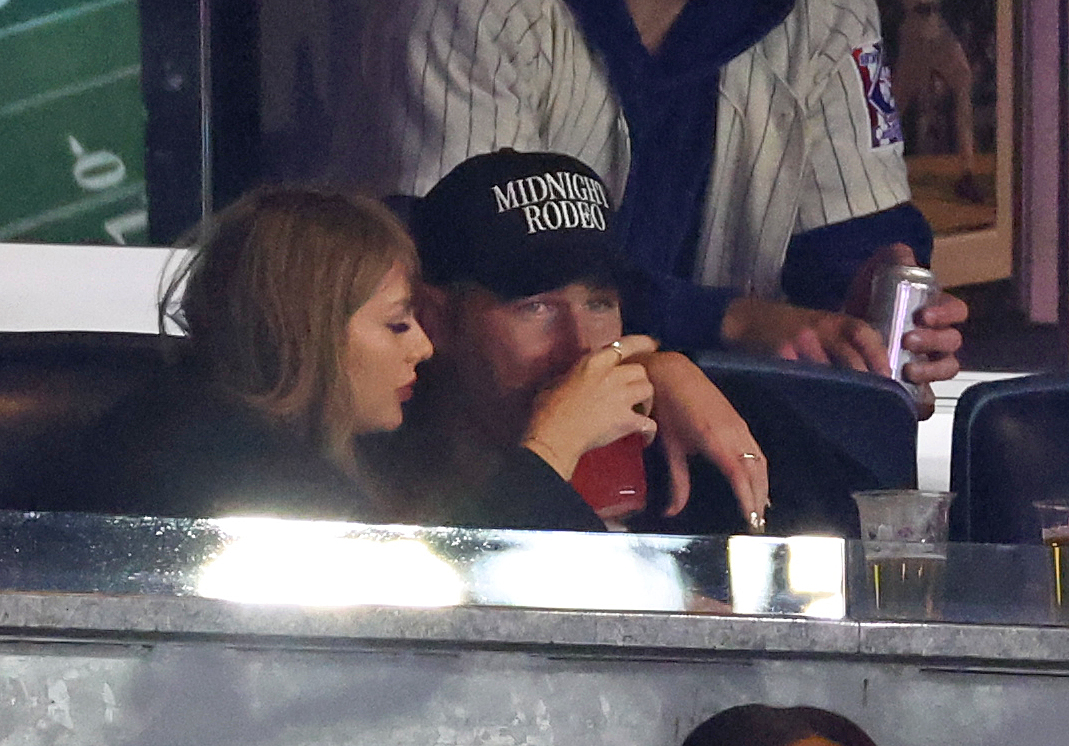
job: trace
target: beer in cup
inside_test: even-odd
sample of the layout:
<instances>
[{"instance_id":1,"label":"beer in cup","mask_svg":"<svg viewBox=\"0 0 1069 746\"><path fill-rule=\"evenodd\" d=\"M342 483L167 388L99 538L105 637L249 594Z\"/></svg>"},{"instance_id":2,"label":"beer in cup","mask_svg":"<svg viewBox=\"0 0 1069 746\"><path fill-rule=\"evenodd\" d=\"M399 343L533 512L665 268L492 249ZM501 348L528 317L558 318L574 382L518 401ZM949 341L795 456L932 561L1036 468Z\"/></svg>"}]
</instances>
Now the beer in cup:
<instances>
[{"instance_id":1,"label":"beer in cup","mask_svg":"<svg viewBox=\"0 0 1069 746\"><path fill-rule=\"evenodd\" d=\"M859 512L869 591L878 618L923 620L939 618L944 590L949 507L955 493L906 489L886 489L851 493Z\"/></svg>"},{"instance_id":2,"label":"beer in cup","mask_svg":"<svg viewBox=\"0 0 1069 746\"><path fill-rule=\"evenodd\" d=\"M1056 618L1061 619L1069 618L1069 568L1067 564L1069 560L1069 498L1034 501L1033 505L1039 514L1042 538L1045 545L1051 548L1052 576L1052 607Z\"/></svg>"}]
</instances>

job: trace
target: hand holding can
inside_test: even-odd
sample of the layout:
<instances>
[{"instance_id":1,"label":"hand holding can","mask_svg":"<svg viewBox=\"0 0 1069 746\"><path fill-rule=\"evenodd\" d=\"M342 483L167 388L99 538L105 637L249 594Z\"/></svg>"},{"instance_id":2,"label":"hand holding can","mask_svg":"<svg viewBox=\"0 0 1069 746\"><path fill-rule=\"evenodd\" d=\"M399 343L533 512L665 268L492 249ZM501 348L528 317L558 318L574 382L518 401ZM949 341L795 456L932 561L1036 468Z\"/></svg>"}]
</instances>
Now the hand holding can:
<instances>
[{"instance_id":1,"label":"hand holding can","mask_svg":"<svg viewBox=\"0 0 1069 746\"><path fill-rule=\"evenodd\" d=\"M906 365L914 360L914 355L902 345L903 336L916 327L916 315L936 298L941 290L932 271L920 267L896 264L886 264L873 275L870 301L868 309L868 320L876 330L880 332L887 345L888 359L894 380L899 381L919 402L921 393L916 385L906 380L903 370Z\"/></svg>"}]
</instances>

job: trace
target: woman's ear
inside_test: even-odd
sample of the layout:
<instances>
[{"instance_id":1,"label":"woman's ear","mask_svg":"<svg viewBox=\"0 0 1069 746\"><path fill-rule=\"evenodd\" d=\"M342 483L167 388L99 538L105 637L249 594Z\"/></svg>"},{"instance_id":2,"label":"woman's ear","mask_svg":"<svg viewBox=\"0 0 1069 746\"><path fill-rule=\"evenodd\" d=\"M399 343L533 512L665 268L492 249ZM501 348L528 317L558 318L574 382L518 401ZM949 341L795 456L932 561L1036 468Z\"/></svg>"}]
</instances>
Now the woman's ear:
<instances>
[{"instance_id":1,"label":"woman's ear","mask_svg":"<svg viewBox=\"0 0 1069 746\"><path fill-rule=\"evenodd\" d=\"M433 345L437 353L447 351L452 337L451 310L451 296L449 292L441 288L420 282L415 295L416 307L416 317Z\"/></svg>"}]
</instances>

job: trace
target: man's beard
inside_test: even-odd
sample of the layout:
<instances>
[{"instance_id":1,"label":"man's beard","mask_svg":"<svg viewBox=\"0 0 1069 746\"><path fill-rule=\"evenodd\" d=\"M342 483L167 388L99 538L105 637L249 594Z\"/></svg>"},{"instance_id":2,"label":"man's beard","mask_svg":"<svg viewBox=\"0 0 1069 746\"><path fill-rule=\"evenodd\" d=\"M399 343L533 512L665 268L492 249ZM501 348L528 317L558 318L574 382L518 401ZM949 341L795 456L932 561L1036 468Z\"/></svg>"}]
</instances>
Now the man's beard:
<instances>
[{"instance_id":1,"label":"man's beard","mask_svg":"<svg viewBox=\"0 0 1069 746\"><path fill-rule=\"evenodd\" d=\"M518 445L526 432L531 418L536 394L528 391L511 391L488 397L484 391L479 395L473 395L471 400L474 405L469 409L481 435L489 445L501 449Z\"/></svg>"}]
</instances>

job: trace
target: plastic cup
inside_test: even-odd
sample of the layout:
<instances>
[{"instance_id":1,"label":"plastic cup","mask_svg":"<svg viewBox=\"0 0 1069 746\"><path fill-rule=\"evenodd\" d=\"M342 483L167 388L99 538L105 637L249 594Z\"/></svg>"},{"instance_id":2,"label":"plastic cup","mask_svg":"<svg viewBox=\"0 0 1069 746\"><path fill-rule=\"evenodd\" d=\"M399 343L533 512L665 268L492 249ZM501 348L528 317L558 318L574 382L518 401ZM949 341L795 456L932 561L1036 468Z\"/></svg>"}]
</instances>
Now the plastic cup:
<instances>
[{"instance_id":1,"label":"plastic cup","mask_svg":"<svg viewBox=\"0 0 1069 746\"><path fill-rule=\"evenodd\" d=\"M938 619L944 590L949 508L955 493L906 489L891 489L856 492L851 494L858 506L866 565L866 575L877 615L882 618L901 619Z\"/></svg>"},{"instance_id":2,"label":"plastic cup","mask_svg":"<svg viewBox=\"0 0 1069 746\"><path fill-rule=\"evenodd\" d=\"M644 509L646 505L647 487L642 454L645 444L645 437L640 433L633 433L607 445L587 452L579 459L570 483L603 520L619 520Z\"/></svg>"},{"instance_id":3,"label":"plastic cup","mask_svg":"<svg viewBox=\"0 0 1069 746\"><path fill-rule=\"evenodd\" d=\"M1069 500L1065 499L1037 500L1032 503L1039 516L1042 539L1045 545L1051 548L1052 572L1053 585L1052 592L1053 609L1059 618L1069 617L1069 582L1069 519Z\"/></svg>"}]
</instances>

